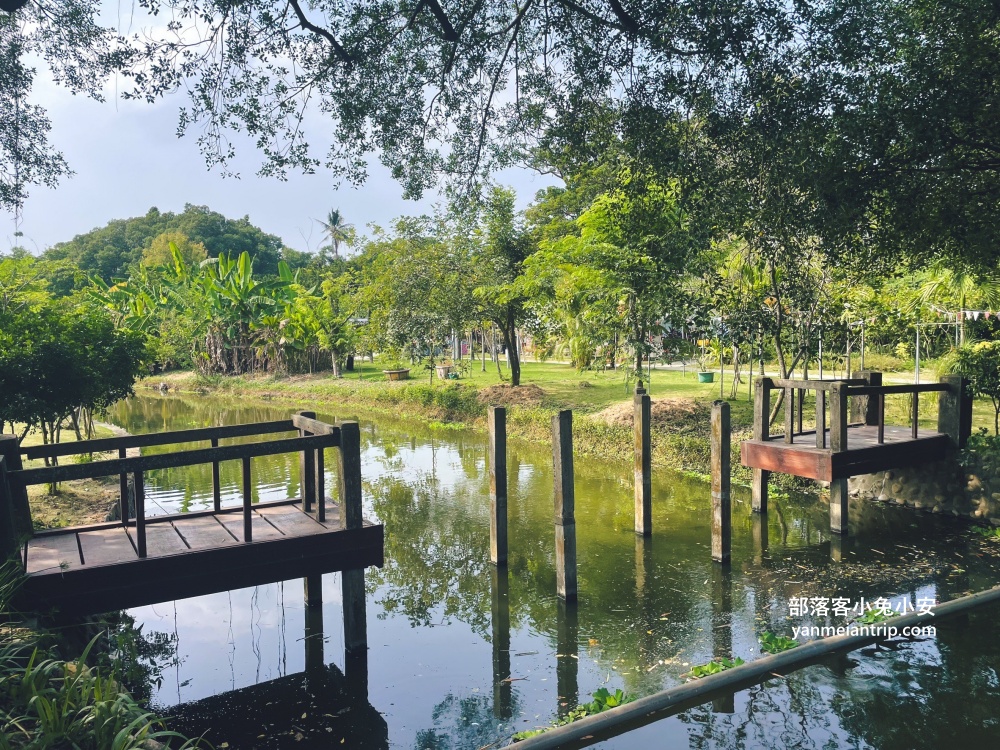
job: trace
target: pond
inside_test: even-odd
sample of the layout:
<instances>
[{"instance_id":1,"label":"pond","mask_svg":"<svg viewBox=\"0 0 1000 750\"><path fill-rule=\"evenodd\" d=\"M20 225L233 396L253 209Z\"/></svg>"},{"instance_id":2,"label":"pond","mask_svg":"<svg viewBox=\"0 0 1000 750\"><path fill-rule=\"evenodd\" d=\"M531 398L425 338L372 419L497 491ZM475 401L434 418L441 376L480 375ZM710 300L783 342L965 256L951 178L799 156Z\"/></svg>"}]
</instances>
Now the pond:
<instances>
[{"instance_id":1,"label":"pond","mask_svg":"<svg viewBox=\"0 0 1000 750\"><path fill-rule=\"evenodd\" d=\"M386 525L385 567L367 571L368 674L357 680L344 660L339 574L323 576L323 668L306 670L307 613L299 580L130 609L125 619L141 628L142 640L128 650L150 680L148 702L181 730L233 748L331 747L454 750L502 746L513 732L548 725L604 686L640 697L683 682L688 669L718 656L758 657L764 631L790 636L794 625L847 621L832 615L792 616L790 608L803 597L845 598L853 604L884 597L899 609L987 588L1000 582L998 547L956 519L878 505L854 508L850 539L831 539L824 502L778 494L764 523L749 511L749 492L734 487L732 567L728 573L711 562L709 487L700 480L654 469L653 538L644 540L632 533L632 467L578 456L576 466L579 603L568 607L555 597L552 461L548 446L510 442L509 567L504 577L489 562L489 508L486 435L469 429L431 428L407 421L317 409L319 419L356 418L361 422L365 517ZM906 643L896 650L870 649L806 669L599 744L605 748L937 747L955 736L984 741L1000 739L1000 656L997 612L984 610L962 621L941 622L937 637ZM144 394L115 405L110 420L133 433L287 418L294 407L209 398ZM208 509L212 503L210 466L149 472L147 513ZM298 495L297 456L254 459L259 499L279 499ZM224 502L239 503L239 465L223 464Z\"/></svg>"}]
</instances>

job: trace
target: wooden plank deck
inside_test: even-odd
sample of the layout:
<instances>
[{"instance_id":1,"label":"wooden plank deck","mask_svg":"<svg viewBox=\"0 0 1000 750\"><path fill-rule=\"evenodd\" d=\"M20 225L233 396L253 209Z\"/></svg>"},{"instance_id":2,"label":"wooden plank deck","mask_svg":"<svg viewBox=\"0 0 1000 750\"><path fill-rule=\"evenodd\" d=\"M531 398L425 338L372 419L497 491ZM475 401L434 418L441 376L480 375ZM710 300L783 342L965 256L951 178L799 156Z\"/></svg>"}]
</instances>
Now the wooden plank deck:
<instances>
[{"instance_id":1,"label":"wooden plank deck","mask_svg":"<svg viewBox=\"0 0 1000 750\"><path fill-rule=\"evenodd\" d=\"M824 481L829 481L896 468L911 466L940 459L950 447L950 437L934 430L920 429L917 438L913 439L910 427L884 426L884 443L878 444L876 425L858 425L847 428L847 450L835 453L828 447L824 449L816 447L815 432L795 436L796 443L787 444L781 435L766 441L756 439L743 441L741 445L741 461L744 466ZM826 445L830 446L830 430L827 430Z\"/></svg>"},{"instance_id":2,"label":"wooden plank deck","mask_svg":"<svg viewBox=\"0 0 1000 750\"><path fill-rule=\"evenodd\" d=\"M321 573L383 564L383 527L364 521L361 529L343 529L339 506L327 498L324 523L317 520L315 508L307 514L298 499L255 506L252 513L253 542L242 542L243 516L241 508L146 518L147 557L139 558L135 542L135 526L110 523L60 529L35 535L24 547L27 576L20 592L24 605L36 608L57 607L61 610L77 613L108 611Z\"/></svg>"}]
</instances>

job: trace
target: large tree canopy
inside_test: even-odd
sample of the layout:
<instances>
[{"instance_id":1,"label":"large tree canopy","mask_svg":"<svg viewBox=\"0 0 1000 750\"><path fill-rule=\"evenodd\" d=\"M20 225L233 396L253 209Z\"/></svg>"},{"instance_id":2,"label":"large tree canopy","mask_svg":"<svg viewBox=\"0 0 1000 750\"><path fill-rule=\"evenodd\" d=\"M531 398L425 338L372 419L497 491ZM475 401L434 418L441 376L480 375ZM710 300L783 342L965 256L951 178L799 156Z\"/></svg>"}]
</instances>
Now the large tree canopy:
<instances>
[{"instance_id":1,"label":"large tree canopy","mask_svg":"<svg viewBox=\"0 0 1000 750\"><path fill-rule=\"evenodd\" d=\"M993 239L1000 215L1000 165L996 118L1000 10L989 0L824 0L790 3L773 0L720 0L683 4L665 0L349 0L137 0L154 25L125 40L95 24L99 0L35 0L1 19L0 96L18 108L1 146L7 206L23 198L23 184L54 179L67 168L44 141L44 113L27 105L32 72L24 61L30 52L43 56L69 86L98 96L101 77L116 69L132 80L125 96L153 100L184 87L191 96L180 117L180 130L196 130L208 163L227 169L241 133L250 136L263 158L264 175L326 167L336 175L362 181L369 157L377 155L413 197L447 176L464 189L499 167L522 161L559 173L598 153L611 134L665 178L680 177L682 203L692 174L718 190L697 192L722 207L728 232L747 233L766 225L769 242L782 236L820 236L831 253L874 247L948 253L975 263L996 261ZM308 146L319 127L334 143L325 155Z\"/></svg>"}]
</instances>

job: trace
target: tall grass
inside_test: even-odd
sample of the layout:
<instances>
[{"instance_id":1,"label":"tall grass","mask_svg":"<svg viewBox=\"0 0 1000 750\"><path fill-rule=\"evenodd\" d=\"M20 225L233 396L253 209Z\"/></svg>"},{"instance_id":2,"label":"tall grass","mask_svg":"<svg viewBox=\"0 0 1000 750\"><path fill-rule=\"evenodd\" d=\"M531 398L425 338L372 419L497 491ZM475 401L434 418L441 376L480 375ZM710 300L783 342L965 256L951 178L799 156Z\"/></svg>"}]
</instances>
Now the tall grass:
<instances>
[{"instance_id":1,"label":"tall grass","mask_svg":"<svg viewBox=\"0 0 1000 750\"><path fill-rule=\"evenodd\" d=\"M122 686L113 669L101 669L89 663L99 636L90 641L79 657L69 660L60 655L56 640L48 634L27 627L10 606L22 576L16 563L8 562L0 568L0 667L0 750L147 750L165 745L180 748L208 747L207 743L197 740L187 740L175 732L168 731L161 720L138 704Z\"/></svg>"}]
</instances>

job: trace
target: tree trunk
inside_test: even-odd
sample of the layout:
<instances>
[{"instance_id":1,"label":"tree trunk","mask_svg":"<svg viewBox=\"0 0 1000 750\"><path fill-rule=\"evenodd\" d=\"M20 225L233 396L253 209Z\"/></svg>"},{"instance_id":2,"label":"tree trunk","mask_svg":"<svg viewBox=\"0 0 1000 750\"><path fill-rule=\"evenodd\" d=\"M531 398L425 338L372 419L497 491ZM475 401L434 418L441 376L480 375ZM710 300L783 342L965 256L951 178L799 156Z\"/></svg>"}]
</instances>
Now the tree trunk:
<instances>
[{"instance_id":1,"label":"tree trunk","mask_svg":"<svg viewBox=\"0 0 1000 750\"><path fill-rule=\"evenodd\" d=\"M512 387L520 385L520 361L517 349L515 321L514 312L508 304L506 315L502 326L500 326L507 354L508 366L510 371Z\"/></svg>"},{"instance_id":2,"label":"tree trunk","mask_svg":"<svg viewBox=\"0 0 1000 750\"><path fill-rule=\"evenodd\" d=\"M334 351L331 355L331 362L332 366L333 374L335 378L342 378L339 359L338 352Z\"/></svg>"}]
</instances>

